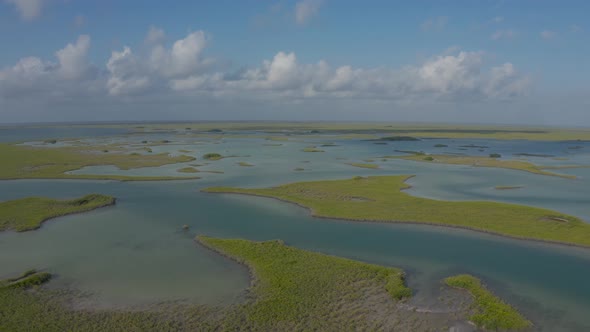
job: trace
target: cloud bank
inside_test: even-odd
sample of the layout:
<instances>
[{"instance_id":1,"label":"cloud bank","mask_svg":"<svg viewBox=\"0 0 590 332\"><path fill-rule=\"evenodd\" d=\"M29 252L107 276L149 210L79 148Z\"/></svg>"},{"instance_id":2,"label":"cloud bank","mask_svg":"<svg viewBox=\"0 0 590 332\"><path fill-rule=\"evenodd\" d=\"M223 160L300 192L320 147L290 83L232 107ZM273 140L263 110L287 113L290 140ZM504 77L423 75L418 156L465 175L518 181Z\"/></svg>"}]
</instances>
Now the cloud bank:
<instances>
[{"instance_id":1,"label":"cloud bank","mask_svg":"<svg viewBox=\"0 0 590 332\"><path fill-rule=\"evenodd\" d=\"M301 63L294 52L280 51L257 66L236 71L228 67L221 71L215 59L205 56L210 37L203 31L195 31L169 44L165 44L166 34L160 29L152 27L144 41L144 47L137 51L128 46L112 51L110 58L102 66L89 63L88 54L91 44L91 36L83 35L56 52L54 60L44 60L34 56L22 58L15 65L0 69L0 105L3 101L36 100L40 102L71 101L83 104L90 98L114 101L132 98L136 101L161 96L172 98L176 96L189 97L194 101L204 98L214 99L237 98L255 101L339 100L355 99L408 102L417 101L463 101L512 100L527 93L531 82L528 76L519 72L511 63L492 64L483 52L456 51L433 56L422 62L397 68L387 67L363 68L346 65L334 66L324 60L313 63Z\"/></svg>"}]
</instances>

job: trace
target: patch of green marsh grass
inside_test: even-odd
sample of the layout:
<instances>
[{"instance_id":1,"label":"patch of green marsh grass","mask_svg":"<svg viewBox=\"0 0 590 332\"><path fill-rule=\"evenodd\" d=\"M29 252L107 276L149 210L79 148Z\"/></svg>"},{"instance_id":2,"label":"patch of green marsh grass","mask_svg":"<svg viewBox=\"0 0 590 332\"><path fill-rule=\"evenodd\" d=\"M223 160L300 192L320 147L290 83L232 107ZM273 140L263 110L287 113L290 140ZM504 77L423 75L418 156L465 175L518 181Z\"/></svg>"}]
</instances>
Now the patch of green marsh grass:
<instances>
[{"instance_id":1,"label":"patch of green marsh grass","mask_svg":"<svg viewBox=\"0 0 590 332\"><path fill-rule=\"evenodd\" d=\"M466 228L519 238L541 240L586 246L590 246L590 225L575 217L563 215L556 211L513 204L483 201L443 201L411 196L401 190L411 187L404 183L410 176L375 176L342 180L331 180L293 183L271 188L244 188L218 187L208 188L203 191L247 194L271 197L295 203L310 208L313 215L317 216L362 221L401 222L423 223Z\"/></svg>"},{"instance_id":2,"label":"patch of green marsh grass","mask_svg":"<svg viewBox=\"0 0 590 332\"><path fill-rule=\"evenodd\" d=\"M545 168L526 161L516 160L503 160L497 159L499 155L493 154L489 157L471 156L432 155L429 155L427 160L423 155L402 156L396 157L399 159L411 160L421 162L426 161L434 163L462 165L467 165L477 167L488 167L501 168L524 171L536 174L561 177L566 178L573 179L577 176L555 173L543 170Z\"/></svg>"},{"instance_id":3,"label":"patch of green marsh grass","mask_svg":"<svg viewBox=\"0 0 590 332\"><path fill-rule=\"evenodd\" d=\"M31 197L8 201L0 202L0 231L12 229L19 232L33 230L39 228L42 222L52 218L70 214L83 212L106 206L115 204L115 198L110 196L95 194L90 194L77 199L67 200L61 200L39 197Z\"/></svg>"},{"instance_id":4,"label":"patch of green marsh grass","mask_svg":"<svg viewBox=\"0 0 590 332\"><path fill-rule=\"evenodd\" d=\"M208 153L204 155L203 154L203 159L210 160L219 160L223 158L223 156L217 153Z\"/></svg>"},{"instance_id":5,"label":"patch of green marsh grass","mask_svg":"<svg viewBox=\"0 0 590 332\"><path fill-rule=\"evenodd\" d=\"M379 169L379 165L371 163L350 163L346 165L348 165L361 168L378 169Z\"/></svg>"},{"instance_id":6,"label":"patch of green marsh grass","mask_svg":"<svg viewBox=\"0 0 590 332\"><path fill-rule=\"evenodd\" d=\"M310 330L334 329L329 324L335 310L340 309L335 306L343 299L350 303L362 299L362 288L378 287L384 290L394 299L398 300L411 296L411 290L404 285L404 273L400 270L307 251L284 245L281 241L256 242L238 239L220 239L203 236L198 236L197 241L206 246L248 266L254 278L252 290L255 299L244 307L246 320L263 329L272 330L291 327L306 321Z\"/></svg>"},{"instance_id":7,"label":"patch of green marsh grass","mask_svg":"<svg viewBox=\"0 0 590 332\"><path fill-rule=\"evenodd\" d=\"M52 277L51 273L43 272L39 272L33 269L26 271L19 276L15 278L11 278L3 280L0 280L0 289L28 289L32 287L41 285L49 281Z\"/></svg>"},{"instance_id":8,"label":"patch of green marsh grass","mask_svg":"<svg viewBox=\"0 0 590 332\"><path fill-rule=\"evenodd\" d=\"M324 150L317 149L314 147L308 147L303 149L300 151L307 152L324 152Z\"/></svg>"},{"instance_id":9,"label":"patch of green marsh grass","mask_svg":"<svg viewBox=\"0 0 590 332\"><path fill-rule=\"evenodd\" d=\"M196 158L184 155L172 157L167 154L155 154L151 155L115 153L102 153L103 147L98 146L94 148L83 147L39 148L6 144L0 144L0 153L2 160L0 167L0 179L48 178L53 179L102 179L125 180L160 180L187 179L180 177L142 177L111 175L99 175L67 174L67 172L77 170L86 166L107 165L112 165L122 170L144 167L155 167L164 165L191 161Z\"/></svg>"},{"instance_id":10,"label":"patch of green marsh grass","mask_svg":"<svg viewBox=\"0 0 590 332\"><path fill-rule=\"evenodd\" d=\"M476 311L469 319L479 327L489 330L517 330L530 327L533 324L525 318L514 308L507 304L487 290L480 280L470 275L464 274L446 278L443 282L452 287L459 288L467 290L475 298Z\"/></svg>"},{"instance_id":11,"label":"patch of green marsh grass","mask_svg":"<svg viewBox=\"0 0 590 332\"><path fill-rule=\"evenodd\" d=\"M176 304L162 304L154 310L70 310L68 297L46 289L30 292L19 289L0 287L0 331L179 331L327 331L380 330L373 316L376 306L383 309L382 320L388 318L396 299L401 299L411 295L411 291L404 284L404 273L399 269L379 266L302 250L287 246L278 241L257 242L235 239L219 239L201 236L196 239L204 245L247 265L253 274L254 281L247 301L224 308ZM406 317L410 313L403 311L401 318Z\"/></svg>"},{"instance_id":12,"label":"patch of green marsh grass","mask_svg":"<svg viewBox=\"0 0 590 332\"><path fill-rule=\"evenodd\" d=\"M197 173L200 171L196 168L191 166L190 167L186 167L178 169L177 172L188 173Z\"/></svg>"}]
</instances>

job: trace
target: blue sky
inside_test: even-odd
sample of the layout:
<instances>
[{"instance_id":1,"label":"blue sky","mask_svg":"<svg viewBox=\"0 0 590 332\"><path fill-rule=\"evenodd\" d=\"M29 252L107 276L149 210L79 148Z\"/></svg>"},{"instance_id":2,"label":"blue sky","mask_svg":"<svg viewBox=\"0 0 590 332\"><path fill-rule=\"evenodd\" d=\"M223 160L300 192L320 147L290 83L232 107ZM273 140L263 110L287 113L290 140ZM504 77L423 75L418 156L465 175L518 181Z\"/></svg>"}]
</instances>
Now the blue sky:
<instances>
[{"instance_id":1,"label":"blue sky","mask_svg":"<svg viewBox=\"0 0 590 332\"><path fill-rule=\"evenodd\" d=\"M0 122L22 122L34 117L42 121L228 119L253 120L365 120L512 123L590 126L589 103L586 97L590 91L590 25L587 19L590 7L589 1L348 1L338 0L248 1L154 1L0 0Z\"/></svg>"}]
</instances>

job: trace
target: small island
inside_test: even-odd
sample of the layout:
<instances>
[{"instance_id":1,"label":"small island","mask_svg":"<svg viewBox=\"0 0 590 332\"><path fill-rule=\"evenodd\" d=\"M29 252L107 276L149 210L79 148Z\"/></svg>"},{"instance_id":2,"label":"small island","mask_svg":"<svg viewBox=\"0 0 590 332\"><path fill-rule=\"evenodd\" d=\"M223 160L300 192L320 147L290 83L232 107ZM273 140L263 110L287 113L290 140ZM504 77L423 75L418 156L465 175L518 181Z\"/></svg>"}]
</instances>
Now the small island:
<instances>
[{"instance_id":1,"label":"small island","mask_svg":"<svg viewBox=\"0 0 590 332\"><path fill-rule=\"evenodd\" d=\"M247 188L219 187L205 188L204 192L217 193L234 193L270 197L294 203L309 208L314 216L359 221L396 222L428 224L463 228L516 238L542 241L590 247L590 224L586 223L578 218L547 209L505 203L484 201L443 201L412 196L402 191L410 187L404 181L413 176L403 175L399 176L382 176L356 177L351 179L302 182L288 184L270 188Z\"/></svg>"},{"instance_id":2,"label":"small island","mask_svg":"<svg viewBox=\"0 0 590 332\"><path fill-rule=\"evenodd\" d=\"M524 171L531 173L542 175L554 176L571 179L575 179L577 177L573 175L561 174L547 171L544 169L550 169L550 167L542 167L526 161L518 160L504 160L500 159L501 155L494 153L489 155L489 157L475 156L449 155L434 154L428 155L430 158L425 159L424 154L425 153L406 156L386 156L383 158L393 158L409 160L422 162L426 161L443 164L461 165L465 165L477 167L486 167L501 168ZM397 151L400 152L407 152L405 151Z\"/></svg>"},{"instance_id":3,"label":"small island","mask_svg":"<svg viewBox=\"0 0 590 332\"><path fill-rule=\"evenodd\" d=\"M346 165L349 165L355 167L373 169L379 169L379 165L371 163L349 163Z\"/></svg>"},{"instance_id":4,"label":"small island","mask_svg":"<svg viewBox=\"0 0 590 332\"><path fill-rule=\"evenodd\" d=\"M19 232L34 230L40 228L43 222L52 218L72 214L84 212L107 206L114 205L116 201L114 197L98 194L91 194L76 199L66 200L62 200L40 197L31 197L8 201L0 202L0 231L11 230Z\"/></svg>"},{"instance_id":5,"label":"small island","mask_svg":"<svg viewBox=\"0 0 590 332\"><path fill-rule=\"evenodd\" d=\"M532 323L522 316L517 310L494 295L483 285L479 279L470 275L465 274L449 277L444 280L445 284L452 287L466 290L474 297L476 309L475 313L469 319L477 326L486 330L520 330L531 327Z\"/></svg>"},{"instance_id":6,"label":"small island","mask_svg":"<svg viewBox=\"0 0 590 332\"><path fill-rule=\"evenodd\" d=\"M508 185L501 185L499 186L495 186L494 189L499 190L511 190L520 189L524 187L525 186L515 185L512 186Z\"/></svg>"}]
</instances>

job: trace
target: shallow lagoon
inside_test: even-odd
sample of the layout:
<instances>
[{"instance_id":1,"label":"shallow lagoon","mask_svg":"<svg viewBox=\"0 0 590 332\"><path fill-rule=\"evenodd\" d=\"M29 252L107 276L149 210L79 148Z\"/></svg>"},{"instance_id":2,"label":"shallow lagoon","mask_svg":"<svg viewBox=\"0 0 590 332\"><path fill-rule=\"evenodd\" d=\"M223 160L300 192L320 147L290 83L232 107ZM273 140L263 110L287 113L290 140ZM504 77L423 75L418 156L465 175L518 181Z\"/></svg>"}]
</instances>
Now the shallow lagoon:
<instances>
[{"instance_id":1,"label":"shallow lagoon","mask_svg":"<svg viewBox=\"0 0 590 332\"><path fill-rule=\"evenodd\" d=\"M31 267L45 268L58 275L52 287L71 287L94 294L92 298L101 305L141 304L166 300L184 299L200 303L221 303L237 300L249 282L245 269L196 245L192 239L195 234L263 240L279 238L294 246L376 263L403 267L408 272L410 285L418 291L414 300L417 304L427 306L435 303L440 279L452 273L467 272L480 276L501 296L515 305L544 330L582 330L590 328L590 287L585 286L590 277L590 250L512 240L468 231L417 225L394 225L323 220L311 218L306 210L293 205L263 198L199 193L199 189L210 185L267 186L288 182L375 174L418 174L408 182L415 187L408 191L414 195L442 199L490 199L552 208L590 220L589 169L567 170L581 178L573 180L499 169L436 165L399 160L381 161L378 156L395 154L394 149L423 150L437 143L461 145L480 143L470 140L438 140L377 145L371 142L324 139L340 146L322 147L325 153L305 153L300 150L308 145L319 145L325 140L314 138L296 138L303 141L277 142L251 138L198 139L170 137L175 143L154 147L154 152L175 152L184 149L195 151L187 154L199 157L207 151L240 156L212 162L198 169L221 170L224 174L198 173L202 180L153 183L125 183L106 181L77 181L25 180L0 182L0 200L36 195L55 197L72 197L92 192L114 195L119 199L116 206L48 222L40 231L19 234L9 233L0 234L0 275L14 274ZM561 142L542 149L543 142L527 142L528 150L514 141L514 153L535 151L566 155L571 160L559 162L575 164L588 162L587 147L572 152ZM155 168L121 171L107 167L87 168L76 172L148 175L180 175L175 171L187 164L177 164ZM356 168L345 164L370 158L381 166L380 170ZM497 185L524 185L523 189L504 191L492 189ZM506 150L506 142L488 141L488 147L496 144ZM250 162L255 167L241 167L235 164L240 161ZM191 225L188 234L180 231L183 224ZM305 171L292 171L296 167L304 167ZM278 142L283 146L263 145Z\"/></svg>"}]
</instances>

